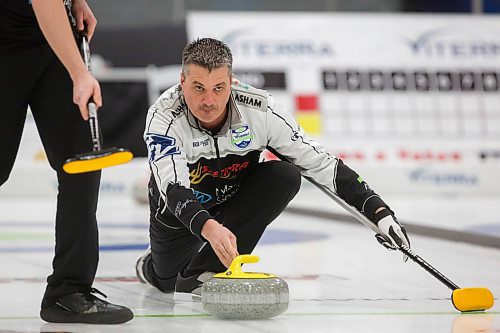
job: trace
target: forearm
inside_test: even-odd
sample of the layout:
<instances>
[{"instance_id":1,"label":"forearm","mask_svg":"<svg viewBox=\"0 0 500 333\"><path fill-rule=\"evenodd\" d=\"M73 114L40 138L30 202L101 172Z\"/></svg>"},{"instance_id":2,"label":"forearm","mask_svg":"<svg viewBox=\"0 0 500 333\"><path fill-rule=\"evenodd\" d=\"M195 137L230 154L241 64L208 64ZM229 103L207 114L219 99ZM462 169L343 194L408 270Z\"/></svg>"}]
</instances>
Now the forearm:
<instances>
[{"instance_id":1,"label":"forearm","mask_svg":"<svg viewBox=\"0 0 500 333\"><path fill-rule=\"evenodd\" d=\"M171 213L183 223L193 234L202 239L202 235L201 231L206 221L212 218L208 211L206 211L196 198L191 189L186 188L177 183L175 184L169 184L166 191L166 204Z\"/></svg>"},{"instance_id":2,"label":"forearm","mask_svg":"<svg viewBox=\"0 0 500 333\"><path fill-rule=\"evenodd\" d=\"M206 220L201 229L201 234L204 238L208 240L212 239L212 237L217 231L220 227L220 224L215 220L211 218L207 220Z\"/></svg>"},{"instance_id":3,"label":"forearm","mask_svg":"<svg viewBox=\"0 0 500 333\"><path fill-rule=\"evenodd\" d=\"M68 71L72 79L84 71L87 71L75 41L73 33L70 26L65 7L61 0L32 0L32 5L39 25L46 39L51 47Z\"/></svg>"},{"instance_id":4,"label":"forearm","mask_svg":"<svg viewBox=\"0 0 500 333\"><path fill-rule=\"evenodd\" d=\"M351 169L340 160L338 160L334 181L334 186L338 195L347 203L356 208L372 221L375 219L375 214L381 212L385 208L390 208L380 197L376 192L371 189L368 185L355 171Z\"/></svg>"}]
</instances>

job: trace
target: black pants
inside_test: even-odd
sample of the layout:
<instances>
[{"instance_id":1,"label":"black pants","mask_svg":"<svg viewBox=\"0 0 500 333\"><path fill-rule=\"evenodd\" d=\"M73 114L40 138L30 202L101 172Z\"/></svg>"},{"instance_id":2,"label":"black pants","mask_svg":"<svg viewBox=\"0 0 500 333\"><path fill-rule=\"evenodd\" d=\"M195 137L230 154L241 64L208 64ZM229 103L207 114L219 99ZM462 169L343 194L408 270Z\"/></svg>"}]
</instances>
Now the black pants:
<instances>
[{"instance_id":1,"label":"black pants","mask_svg":"<svg viewBox=\"0 0 500 333\"><path fill-rule=\"evenodd\" d=\"M66 174L61 168L66 159L91 150L92 146L88 124L81 117L77 106L72 102L73 94L73 84L66 70L49 47L43 45L21 49L0 49L0 140L1 144L0 185L6 182L12 169L19 146L27 111L29 105L50 164L57 174L58 188L55 234L55 256L53 260L53 272L47 279L48 283L41 307L48 307L62 296L89 289L93 282L98 264L98 235L96 213L100 176L100 172L72 175Z\"/></svg>"},{"instance_id":2,"label":"black pants","mask_svg":"<svg viewBox=\"0 0 500 333\"><path fill-rule=\"evenodd\" d=\"M260 163L242 182L237 194L226 202L210 210L215 219L233 232L237 239L237 246L239 254L250 254L257 244L267 226L283 211L299 190L300 186L300 174L297 168L287 162L270 162ZM147 266L145 270L149 280L159 289L164 292L174 292L176 277L180 272L185 276L189 276L207 271L216 272L221 272L226 270L209 244L205 243L195 236L186 228L172 229L152 218L150 226L150 237L152 256L152 261L146 261ZM177 219L168 212L161 217L168 223L169 219ZM180 223L172 223L169 225L177 225Z\"/></svg>"}]
</instances>

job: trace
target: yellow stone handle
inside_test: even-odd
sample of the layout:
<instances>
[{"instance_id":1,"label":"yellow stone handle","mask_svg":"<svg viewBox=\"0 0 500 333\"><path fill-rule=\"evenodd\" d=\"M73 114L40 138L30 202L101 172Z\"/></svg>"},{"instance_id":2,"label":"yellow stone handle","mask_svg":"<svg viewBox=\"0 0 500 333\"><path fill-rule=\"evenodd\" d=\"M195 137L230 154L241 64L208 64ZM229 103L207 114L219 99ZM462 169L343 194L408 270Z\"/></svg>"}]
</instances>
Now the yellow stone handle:
<instances>
[{"instance_id":1,"label":"yellow stone handle","mask_svg":"<svg viewBox=\"0 0 500 333\"><path fill-rule=\"evenodd\" d=\"M246 272L242 271L242 264L247 263L257 263L259 260L259 256L255 255L250 255L240 255L235 258L230 265L230 266L226 272L220 273L213 276L216 278L225 278L242 279L271 278L275 277L274 275L266 273Z\"/></svg>"},{"instance_id":2,"label":"yellow stone handle","mask_svg":"<svg viewBox=\"0 0 500 333\"><path fill-rule=\"evenodd\" d=\"M243 273L242 268L242 264L247 263L257 263L259 260L259 256L255 255L250 255L246 254L248 255L238 255L232 262L228 270L229 271L230 271L234 274L239 274Z\"/></svg>"}]
</instances>

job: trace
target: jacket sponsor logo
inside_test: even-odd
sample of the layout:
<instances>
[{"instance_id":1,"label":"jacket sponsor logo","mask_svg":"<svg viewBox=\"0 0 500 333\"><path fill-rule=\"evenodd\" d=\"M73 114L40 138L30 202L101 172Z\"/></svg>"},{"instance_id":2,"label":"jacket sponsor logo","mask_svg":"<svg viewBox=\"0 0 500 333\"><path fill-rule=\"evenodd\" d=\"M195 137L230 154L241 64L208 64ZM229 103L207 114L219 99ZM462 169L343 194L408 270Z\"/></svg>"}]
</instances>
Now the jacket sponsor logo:
<instances>
[{"instance_id":1,"label":"jacket sponsor logo","mask_svg":"<svg viewBox=\"0 0 500 333\"><path fill-rule=\"evenodd\" d=\"M479 178L475 175L469 175L457 172L438 172L427 170L423 168L419 168L411 172L409 176L411 181L422 183L430 183L434 184L438 186L449 185L475 186L479 185Z\"/></svg>"},{"instance_id":2,"label":"jacket sponsor logo","mask_svg":"<svg viewBox=\"0 0 500 333\"><path fill-rule=\"evenodd\" d=\"M233 185L225 185L223 189L217 188L216 191L216 197L217 203L222 203L229 199L233 196L235 195L239 188L239 184L235 184Z\"/></svg>"},{"instance_id":3,"label":"jacket sponsor logo","mask_svg":"<svg viewBox=\"0 0 500 333\"><path fill-rule=\"evenodd\" d=\"M255 107L261 108L262 106L262 101L256 98L240 94L236 94L235 96L235 100L240 103Z\"/></svg>"},{"instance_id":4,"label":"jacket sponsor logo","mask_svg":"<svg viewBox=\"0 0 500 333\"><path fill-rule=\"evenodd\" d=\"M198 141L193 141L193 148L203 147L207 147L209 144L209 138L207 137L208 138Z\"/></svg>"},{"instance_id":5,"label":"jacket sponsor logo","mask_svg":"<svg viewBox=\"0 0 500 333\"><path fill-rule=\"evenodd\" d=\"M181 213L182 215L184 209L191 203L195 203L196 202L195 200L187 199L184 202L178 201L175 208L174 215L177 217L181 216Z\"/></svg>"},{"instance_id":6,"label":"jacket sponsor logo","mask_svg":"<svg viewBox=\"0 0 500 333\"><path fill-rule=\"evenodd\" d=\"M207 166L203 166L199 163L195 169L190 172L190 183L194 185L201 183L205 177L209 176L214 178L233 179L237 177L237 173L247 168L249 164L248 160L247 162L241 163L235 163L231 165L220 170L213 170Z\"/></svg>"},{"instance_id":7,"label":"jacket sponsor logo","mask_svg":"<svg viewBox=\"0 0 500 333\"><path fill-rule=\"evenodd\" d=\"M202 204L204 204L212 200L212 196L206 193L204 193L199 191L193 190L193 192L195 195L198 201Z\"/></svg>"},{"instance_id":8,"label":"jacket sponsor logo","mask_svg":"<svg viewBox=\"0 0 500 333\"><path fill-rule=\"evenodd\" d=\"M171 110L171 113L174 118L175 118L183 114L186 109L186 105L182 100L176 108Z\"/></svg>"},{"instance_id":9,"label":"jacket sponsor logo","mask_svg":"<svg viewBox=\"0 0 500 333\"><path fill-rule=\"evenodd\" d=\"M231 129L231 141L233 145L240 149L244 149L248 147L250 145L253 138L249 125L243 125L243 126L236 129Z\"/></svg>"},{"instance_id":10,"label":"jacket sponsor logo","mask_svg":"<svg viewBox=\"0 0 500 333\"><path fill-rule=\"evenodd\" d=\"M158 135L160 134L147 133L145 139L149 153L149 163L156 162L166 157L171 155L180 154L180 149L176 145L176 139L168 136Z\"/></svg>"}]
</instances>

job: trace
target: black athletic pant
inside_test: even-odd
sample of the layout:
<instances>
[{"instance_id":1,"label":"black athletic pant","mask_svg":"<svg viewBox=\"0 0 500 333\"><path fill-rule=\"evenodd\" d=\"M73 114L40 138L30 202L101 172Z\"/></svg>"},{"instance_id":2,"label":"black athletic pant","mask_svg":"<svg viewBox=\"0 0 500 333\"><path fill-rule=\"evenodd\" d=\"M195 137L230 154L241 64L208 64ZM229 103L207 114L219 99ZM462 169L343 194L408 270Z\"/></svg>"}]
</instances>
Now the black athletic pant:
<instances>
[{"instance_id":1,"label":"black athletic pant","mask_svg":"<svg viewBox=\"0 0 500 333\"><path fill-rule=\"evenodd\" d=\"M237 246L239 254L250 254L257 244L267 226L283 211L299 190L300 186L300 173L296 167L287 162L279 161L261 163L249 174L243 179L237 194L226 202L209 210L215 219L234 233L237 239ZM163 224L152 217L150 227L150 237L152 256L152 261L146 261L147 266L145 270L149 280L160 290L166 292L174 291L176 279L179 272L186 277L207 271L220 272L227 270L216 255L209 243L205 243L183 226L176 229L164 225L176 226L181 224L169 211L163 214Z\"/></svg>"},{"instance_id":2,"label":"black athletic pant","mask_svg":"<svg viewBox=\"0 0 500 333\"><path fill-rule=\"evenodd\" d=\"M72 175L67 174L61 169L65 160L78 154L90 151L92 147L88 123L81 118L78 108L72 101L73 95L73 85L68 73L47 44L19 49L3 49L0 42L0 185L6 182L12 169L19 146L27 111L29 105L50 164L57 173L58 185L57 208L55 232L55 256L53 260L53 273L47 279L48 283L41 307L48 307L62 296L89 289L93 282L98 264L98 235L96 213L100 176L100 172Z\"/></svg>"}]
</instances>

